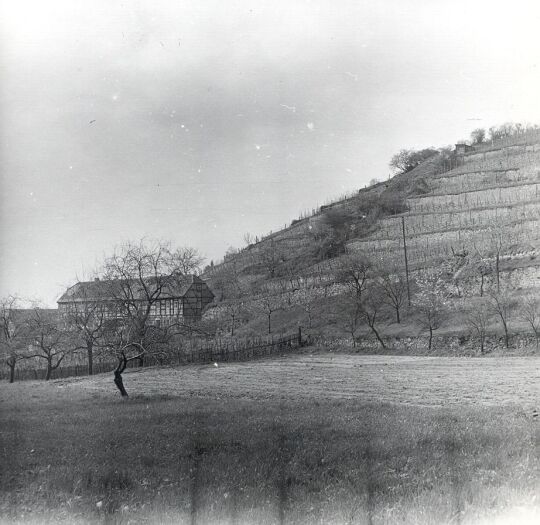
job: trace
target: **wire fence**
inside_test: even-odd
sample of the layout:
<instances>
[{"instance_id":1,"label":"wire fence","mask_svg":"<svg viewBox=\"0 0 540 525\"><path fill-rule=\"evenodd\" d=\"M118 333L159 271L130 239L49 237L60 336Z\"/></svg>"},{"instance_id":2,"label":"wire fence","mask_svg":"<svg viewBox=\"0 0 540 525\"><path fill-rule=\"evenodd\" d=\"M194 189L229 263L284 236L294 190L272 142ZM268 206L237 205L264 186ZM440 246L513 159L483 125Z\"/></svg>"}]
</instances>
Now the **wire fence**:
<instances>
[{"instance_id":1,"label":"wire fence","mask_svg":"<svg viewBox=\"0 0 540 525\"><path fill-rule=\"evenodd\" d=\"M301 328L296 334L279 337L262 337L246 339L216 339L211 342L190 341L184 346L162 350L146 354L141 360L133 360L128 362L128 368L137 368L151 366L165 366L221 362L244 361L283 354L303 346L306 342L302 337ZM56 379L88 375L88 367L85 363L76 365L62 366L52 371L51 379ZM14 381L35 380L45 380L47 370L43 368L28 368L16 367L14 377ZM112 373L117 366L117 362L113 359L107 359L93 363L93 374ZM9 380L10 370L6 367L0 370L0 380Z\"/></svg>"}]
</instances>

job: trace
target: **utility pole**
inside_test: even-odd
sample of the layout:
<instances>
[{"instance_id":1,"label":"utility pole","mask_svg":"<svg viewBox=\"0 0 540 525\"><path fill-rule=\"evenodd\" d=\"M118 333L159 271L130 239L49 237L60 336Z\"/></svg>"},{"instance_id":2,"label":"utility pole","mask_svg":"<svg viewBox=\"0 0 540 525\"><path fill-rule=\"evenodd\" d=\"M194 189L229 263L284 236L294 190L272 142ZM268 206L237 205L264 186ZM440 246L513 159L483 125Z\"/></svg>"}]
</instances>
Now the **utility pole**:
<instances>
[{"instance_id":1,"label":"utility pole","mask_svg":"<svg viewBox=\"0 0 540 525\"><path fill-rule=\"evenodd\" d=\"M404 253L405 267L406 277L407 289L408 305L410 308L411 304L409 277L408 262L406 242L405 229L405 221L404 216L401 217L402 225L403 243Z\"/></svg>"}]
</instances>

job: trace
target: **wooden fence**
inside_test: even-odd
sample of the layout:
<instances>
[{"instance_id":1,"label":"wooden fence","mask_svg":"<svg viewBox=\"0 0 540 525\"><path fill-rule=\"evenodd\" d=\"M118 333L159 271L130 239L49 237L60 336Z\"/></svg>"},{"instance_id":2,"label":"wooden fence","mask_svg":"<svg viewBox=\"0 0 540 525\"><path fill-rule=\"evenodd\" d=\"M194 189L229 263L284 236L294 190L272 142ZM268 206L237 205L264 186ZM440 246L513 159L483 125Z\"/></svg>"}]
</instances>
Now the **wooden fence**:
<instances>
[{"instance_id":1,"label":"wooden fence","mask_svg":"<svg viewBox=\"0 0 540 525\"><path fill-rule=\"evenodd\" d=\"M219 362L244 361L287 353L294 349L302 346L304 342L300 328L296 334L277 338L233 339L217 339L210 342L191 341L182 347L172 348L145 355L143 361L133 360L128 363L128 368L138 368L142 366L164 366ZM82 376L88 376L88 370L85 364L60 367L52 372L52 379ZM46 369L28 368L17 367L15 371L15 381L28 380L43 380L46 375ZM94 362L93 366L94 374L105 373L112 373L116 366L116 360ZM0 370L0 380L9 380L9 370L6 366Z\"/></svg>"}]
</instances>

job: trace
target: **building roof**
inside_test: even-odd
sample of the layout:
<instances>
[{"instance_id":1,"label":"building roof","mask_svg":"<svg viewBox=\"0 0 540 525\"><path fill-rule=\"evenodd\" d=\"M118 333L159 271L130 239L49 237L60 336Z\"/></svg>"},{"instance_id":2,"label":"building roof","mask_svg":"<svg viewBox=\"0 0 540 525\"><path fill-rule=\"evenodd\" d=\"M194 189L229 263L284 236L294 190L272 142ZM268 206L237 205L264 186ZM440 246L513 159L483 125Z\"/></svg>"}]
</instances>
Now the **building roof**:
<instances>
[{"instance_id":1,"label":"building roof","mask_svg":"<svg viewBox=\"0 0 540 525\"><path fill-rule=\"evenodd\" d=\"M138 279L126 280L101 280L97 279L92 281L79 282L67 289L65 293L58 299L57 303L83 302L113 300L117 300L124 296L123 290L129 290L135 300L143 300L147 298L142 284ZM159 295L159 299L176 298L180 298L184 296L191 286L195 283L205 283L200 278L194 275L176 275L174 276L150 277L144 280L144 284L152 291L158 286L163 286Z\"/></svg>"}]
</instances>

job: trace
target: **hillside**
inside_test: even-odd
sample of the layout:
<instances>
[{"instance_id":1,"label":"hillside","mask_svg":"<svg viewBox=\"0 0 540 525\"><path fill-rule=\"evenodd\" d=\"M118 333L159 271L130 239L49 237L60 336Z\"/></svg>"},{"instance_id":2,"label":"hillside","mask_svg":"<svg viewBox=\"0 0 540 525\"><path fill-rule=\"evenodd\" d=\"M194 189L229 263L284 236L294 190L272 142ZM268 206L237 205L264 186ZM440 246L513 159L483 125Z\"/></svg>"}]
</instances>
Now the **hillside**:
<instances>
[{"instance_id":1,"label":"hillside","mask_svg":"<svg viewBox=\"0 0 540 525\"><path fill-rule=\"evenodd\" d=\"M403 240L405 236L411 282L423 272L445 267L447 283L456 285L455 299L475 301L479 293L494 287L494 282L503 283L515 294L535 293L540 282L540 263L537 256L540 245L540 200L538 191L540 182L540 133L535 129L527 132L467 148L464 154L442 152L428 159L409 172L397 175L388 181L358 191L355 195L320 208L313 215L293 221L289 227L274 233L230 256L222 263L206 270L205 276L217 290L228 289L227 282L235 278L244 292L243 303L253 300L261 290L271 288L275 295L289 294L288 307L299 303L291 300L291 290L324 288L324 293L313 294L314 309L318 311L317 332L329 334L325 327L338 324L331 312L340 311L336 297L344 291L336 275L345 254L368 258L377 268L400 273L405 265ZM306 325L301 314L295 315L294 308L277 308L276 325L285 330L295 322ZM406 323L393 328L388 315L385 331L397 335L418 335L419 328L411 315ZM446 322L446 331L454 333L464 332L463 320L453 314L454 322ZM246 330L259 331L263 326L248 315L244 318ZM473 267L477 259L492 269L483 275ZM524 324L515 316L515 325L522 330ZM224 300L239 295L221 293ZM219 302L212 315L220 310ZM340 330L329 329L334 335ZM514 311L520 305L513 303Z\"/></svg>"}]
</instances>

